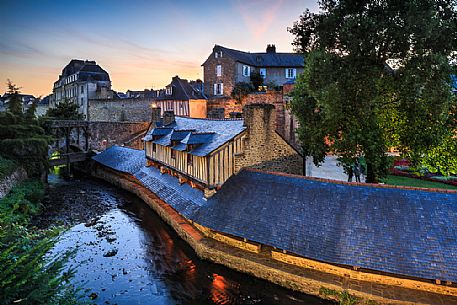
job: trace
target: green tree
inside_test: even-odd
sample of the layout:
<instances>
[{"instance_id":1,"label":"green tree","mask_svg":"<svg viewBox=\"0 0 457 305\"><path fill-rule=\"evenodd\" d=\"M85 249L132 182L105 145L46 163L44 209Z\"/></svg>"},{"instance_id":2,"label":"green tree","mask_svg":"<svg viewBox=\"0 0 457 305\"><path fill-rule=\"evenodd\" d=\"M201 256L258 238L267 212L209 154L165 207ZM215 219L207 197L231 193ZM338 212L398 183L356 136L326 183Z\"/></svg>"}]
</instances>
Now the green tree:
<instances>
[{"instance_id":1,"label":"green tree","mask_svg":"<svg viewBox=\"0 0 457 305\"><path fill-rule=\"evenodd\" d=\"M300 121L299 134L306 152L313 156L315 164L321 162L325 153L332 152L340 156L341 161L347 166L363 155L367 163L367 182L375 182L385 174L388 162L385 152L388 146L396 146L416 164L429 150L440 145L449 138L450 131L456 129L457 123L450 114L456 103L456 97L452 95L450 87L450 74L456 69L450 63L456 57L457 41L457 22L456 1L411 0L401 1L388 0L381 1L321 0L320 5L321 12L316 14L306 11L289 30L295 37L293 44L296 50L305 54L305 71L297 80L296 89L293 93L292 109Z\"/></svg>"},{"instance_id":2,"label":"green tree","mask_svg":"<svg viewBox=\"0 0 457 305\"><path fill-rule=\"evenodd\" d=\"M33 102L26 111L25 114L25 120L29 122L30 122L37 118L36 117L37 102Z\"/></svg>"},{"instance_id":3,"label":"green tree","mask_svg":"<svg viewBox=\"0 0 457 305\"><path fill-rule=\"evenodd\" d=\"M83 115L78 112L78 107L75 103L68 101L70 100L65 99L64 101L60 103L54 108L49 108L45 116L53 119L70 120L79 120L83 119Z\"/></svg>"},{"instance_id":4,"label":"green tree","mask_svg":"<svg viewBox=\"0 0 457 305\"><path fill-rule=\"evenodd\" d=\"M254 91L254 88L252 84L250 83L243 82L240 82L236 83L231 93L231 97L239 102L241 102L243 98L244 98L250 93Z\"/></svg>"},{"instance_id":5,"label":"green tree","mask_svg":"<svg viewBox=\"0 0 457 305\"><path fill-rule=\"evenodd\" d=\"M250 77L250 81L254 88L254 90L258 90L259 87L263 85L263 82L264 80L262 76L259 72L255 71L252 71Z\"/></svg>"},{"instance_id":6,"label":"green tree","mask_svg":"<svg viewBox=\"0 0 457 305\"><path fill-rule=\"evenodd\" d=\"M7 94L9 98L8 105L8 111L20 117L22 116L22 101L19 95L20 93L20 88L18 87L8 79L7 82L7 88L8 86Z\"/></svg>"}]
</instances>

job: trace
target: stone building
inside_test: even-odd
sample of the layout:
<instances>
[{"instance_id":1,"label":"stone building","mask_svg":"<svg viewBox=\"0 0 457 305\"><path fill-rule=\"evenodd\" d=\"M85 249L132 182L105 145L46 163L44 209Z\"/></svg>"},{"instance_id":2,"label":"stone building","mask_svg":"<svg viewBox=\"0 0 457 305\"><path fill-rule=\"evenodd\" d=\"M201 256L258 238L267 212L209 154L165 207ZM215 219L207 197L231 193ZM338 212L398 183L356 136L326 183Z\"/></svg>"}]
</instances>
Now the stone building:
<instances>
[{"instance_id":1,"label":"stone building","mask_svg":"<svg viewBox=\"0 0 457 305\"><path fill-rule=\"evenodd\" d=\"M181 117L175 117L172 112L166 112L161 120L159 108L153 109L152 122L154 126L144 139L146 156L149 166L160 168L161 172L170 174L179 177L182 182L187 182L204 190L206 195L210 196L228 179L244 167L249 167L269 171L275 171L298 174L302 174L303 164L303 157L275 131L274 106L266 104L253 104L245 107L245 119L197 119Z\"/></svg>"},{"instance_id":2,"label":"stone building","mask_svg":"<svg viewBox=\"0 0 457 305\"><path fill-rule=\"evenodd\" d=\"M215 45L212 52L203 64L204 75L205 93L209 98L229 98L236 83L243 82L250 82L250 76L255 71L259 73L264 79L264 84L279 86L294 78L303 71L304 63L303 55L292 53L277 53L275 45L268 45L265 52L255 53L245 52Z\"/></svg>"},{"instance_id":3,"label":"stone building","mask_svg":"<svg viewBox=\"0 0 457 305\"><path fill-rule=\"evenodd\" d=\"M88 109L88 105L89 99L102 98L112 98L113 93L111 90L111 81L108 73L93 61L73 59L62 71L62 73L54 84L53 93L50 99L50 108L54 107L65 100L75 103L78 107L79 112L87 119Z\"/></svg>"},{"instance_id":4,"label":"stone building","mask_svg":"<svg viewBox=\"0 0 457 305\"><path fill-rule=\"evenodd\" d=\"M179 78L179 75L172 78L171 83L163 90L159 90L157 97L155 100L155 107L160 108L163 116L164 111L173 111L176 115L197 118L207 118L207 102L205 94L203 92L203 84L201 80L193 81L189 81Z\"/></svg>"}]
</instances>

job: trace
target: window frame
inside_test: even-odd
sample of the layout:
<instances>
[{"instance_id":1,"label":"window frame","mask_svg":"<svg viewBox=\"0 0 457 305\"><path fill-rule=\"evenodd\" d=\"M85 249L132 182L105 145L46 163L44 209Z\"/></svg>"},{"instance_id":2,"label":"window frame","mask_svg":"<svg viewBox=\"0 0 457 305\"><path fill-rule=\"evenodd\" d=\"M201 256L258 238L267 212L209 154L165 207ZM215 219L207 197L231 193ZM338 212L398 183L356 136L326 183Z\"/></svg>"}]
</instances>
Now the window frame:
<instances>
[{"instance_id":1,"label":"window frame","mask_svg":"<svg viewBox=\"0 0 457 305\"><path fill-rule=\"evenodd\" d=\"M250 77L251 71L250 67L251 68L249 65L243 65L242 70L242 75L246 77ZM247 68L247 73L245 73L245 72Z\"/></svg>"},{"instance_id":2,"label":"window frame","mask_svg":"<svg viewBox=\"0 0 457 305\"><path fill-rule=\"evenodd\" d=\"M296 77L296 68L286 68L285 71L285 78L290 79L295 79ZM292 75L291 76L289 72L291 72Z\"/></svg>"},{"instance_id":3,"label":"window frame","mask_svg":"<svg viewBox=\"0 0 457 305\"><path fill-rule=\"evenodd\" d=\"M267 69L265 68L260 68L259 71L259 73L262 77L263 78L265 79L267 75ZM264 72L264 74L261 73Z\"/></svg>"}]
</instances>

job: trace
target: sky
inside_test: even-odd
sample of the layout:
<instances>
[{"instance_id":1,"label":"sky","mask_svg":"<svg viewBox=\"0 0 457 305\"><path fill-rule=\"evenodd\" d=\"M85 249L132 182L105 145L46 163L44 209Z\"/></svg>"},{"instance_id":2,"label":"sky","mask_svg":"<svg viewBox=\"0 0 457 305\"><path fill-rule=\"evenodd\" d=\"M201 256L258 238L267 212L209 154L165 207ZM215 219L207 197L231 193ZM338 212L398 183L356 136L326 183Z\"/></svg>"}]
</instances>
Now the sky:
<instances>
[{"instance_id":1,"label":"sky","mask_svg":"<svg viewBox=\"0 0 457 305\"><path fill-rule=\"evenodd\" d=\"M239 50L254 52L264 52L267 44L275 44L278 52L292 52L293 48L291 44L293 37L287 30L307 8L314 12L318 10L316 0L203 0L183 1L151 0L147 1L131 0L0 0L0 82L0 95L5 91L7 78L18 85L23 93L44 96L52 92L52 87L66 64L72 59L83 59L94 60L110 74L113 89L117 91L140 90L147 88L159 89L168 84L175 75L188 79L203 79L202 64L212 51L215 44Z\"/></svg>"}]
</instances>

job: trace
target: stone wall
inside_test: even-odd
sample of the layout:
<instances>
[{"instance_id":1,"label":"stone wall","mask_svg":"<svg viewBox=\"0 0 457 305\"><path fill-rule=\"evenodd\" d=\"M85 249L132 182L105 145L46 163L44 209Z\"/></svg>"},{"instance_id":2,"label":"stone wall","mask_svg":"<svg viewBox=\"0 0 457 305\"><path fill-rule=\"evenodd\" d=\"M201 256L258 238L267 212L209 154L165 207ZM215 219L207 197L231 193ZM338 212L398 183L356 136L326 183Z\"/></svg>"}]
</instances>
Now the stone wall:
<instances>
[{"instance_id":1,"label":"stone wall","mask_svg":"<svg viewBox=\"0 0 457 305\"><path fill-rule=\"evenodd\" d=\"M90 99L88 107L88 116L87 120L92 121L101 121L122 122L120 121L132 122L151 121L151 105L153 101L153 98L128 98L126 99Z\"/></svg>"},{"instance_id":2,"label":"stone wall","mask_svg":"<svg viewBox=\"0 0 457 305\"><path fill-rule=\"evenodd\" d=\"M102 151L114 145L122 145L138 149L143 149L143 145L141 140L144 136L149 127L150 122L90 122L88 130L90 138L89 148L95 150ZM80 147L84 148L85 141L82 131L79 135L79 146L78 143L78 133L73 129L71 143Z\"/></svg>"},{"instance_id":3,"label":"stone wall","mask_svg":"<svg viewBox=\"0 0 457 305\"><path fill-rule=\"evenodd\" d=\"M244 107L244 118L248 133L244 143L245 148L243 153L235 156L235 173L244 167L249 167L267 171L280 172L295 174L302 174L303 168L303 158L280 134L275 131L275 123L276 125L274 106L270 104L251 104Z\"/></svg>"},{"instance_id":4,"label":"stone wall","mask_svg":"<svg viewBox=\"0 0 457 305\"><path fill-rule=\"evenodd\" d=\"M231 58L223 56L221 57L215 58L214 52L209 55L209 56L203 68L204 70L204 85L205 83L204 91L206 96L210 98L214 96L214 84L219 83L223 83L223 96L229 97L235 85L236 66L236 62ZM216 68L217 64L222 66L222 71L221 76L217 76L216 72Z\"/></svg>"},{"instance_id":5,"label":"stone wall","mask_svg":"<svg viewBox=\"0 0 457 305\"><path fill-rule=\"evenodd\" d=\"M27 179L27 174L25 170L21 167L18 167L14 172L7 176L2 180L0 182L0 199L7 195L10 190L15 186L23 181Z\"/></svg>"}]
</instances>

